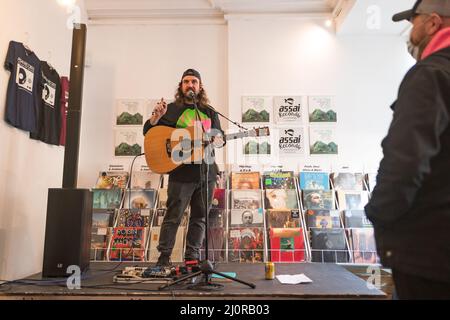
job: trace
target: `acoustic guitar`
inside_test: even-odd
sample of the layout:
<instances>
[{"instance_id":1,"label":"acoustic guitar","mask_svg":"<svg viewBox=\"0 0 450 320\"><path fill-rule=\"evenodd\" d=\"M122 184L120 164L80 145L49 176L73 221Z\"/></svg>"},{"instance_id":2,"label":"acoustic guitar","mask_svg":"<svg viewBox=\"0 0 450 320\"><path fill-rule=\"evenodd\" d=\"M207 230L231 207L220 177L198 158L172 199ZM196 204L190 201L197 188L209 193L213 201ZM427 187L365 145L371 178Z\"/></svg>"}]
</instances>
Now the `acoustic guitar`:
<instances>
[{"instance_id":1,"label":"acoustic guitar","mask_svg":"<svg viewBox=\"0 0 450 320\"><path fill-rule=\"evenodd\" d=\"M161 174L167 174L183 164L200 164L204 159L207 164L213 164L207 161L212 158L207 156L212 154L212 149L214 148L213 139L208 134L204 134L200 126L189 127L185 128L174 128L166 126L155 126L148 131L145 136L144 145L145 155L147 164L152 171ZM270 136L269 127L263 127L245 131L239 132L223 136L224 141L248 137L253 137Z\"/></svg>"}]
</instances>

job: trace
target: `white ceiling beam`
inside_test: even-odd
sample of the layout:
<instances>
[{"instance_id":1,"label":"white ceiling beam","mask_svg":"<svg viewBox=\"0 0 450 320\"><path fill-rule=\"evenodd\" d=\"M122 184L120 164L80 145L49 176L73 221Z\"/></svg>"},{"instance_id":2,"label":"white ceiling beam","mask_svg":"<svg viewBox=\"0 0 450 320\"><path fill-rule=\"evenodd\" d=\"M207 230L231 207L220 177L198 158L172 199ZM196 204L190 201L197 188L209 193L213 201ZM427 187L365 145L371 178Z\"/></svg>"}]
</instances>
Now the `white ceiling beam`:
<instances>
[{"instance_id":1,"label":"white ceiling beam","mask_svg":"<svg viewBox=\"0 0 450 320\"><path fill-rule=\"evenodd\" d=\"M356 2L356 0L339 0L336 5L336 6L333 11L332 16L335 24L336 32L337 34L340 31L343 24L345 20L348 16L351 11L354 7Z\"/></svg>"}]
</instances>

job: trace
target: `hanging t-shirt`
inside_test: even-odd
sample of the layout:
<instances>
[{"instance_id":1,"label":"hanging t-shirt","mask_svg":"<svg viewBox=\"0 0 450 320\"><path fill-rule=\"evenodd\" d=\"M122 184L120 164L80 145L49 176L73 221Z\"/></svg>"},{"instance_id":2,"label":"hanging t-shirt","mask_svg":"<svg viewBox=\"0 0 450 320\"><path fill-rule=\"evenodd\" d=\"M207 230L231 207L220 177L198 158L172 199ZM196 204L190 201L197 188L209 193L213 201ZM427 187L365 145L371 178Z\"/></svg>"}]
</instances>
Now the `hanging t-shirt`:
<instances>
[{"instance_id":1,"label":"hanging t-shirt","mask_svg":"<svg viewBox=\"0 0 450 320\"><path fill-rule=\"evenodd\" d=\"M7 122L15 127L31 132L36 132L38 121L38 114L41 102L41 87L40 89L41 79L40 60L33 51L26 49L22 43L10 41L5 64L5 68L11 72L7 93L5 119Z\"/></svg>"},{"instance_id":2,"label":"hanging t-shirt","mask_svg":"<svg viewBox=\"0 0 450 320\"><path fill-rule=\"evenodd\" d=\"M39 113L38 132L30 133L30 137L33 139L40 140L46 143L54 145L59 145L60 140L61 120L60 98L61 90L60 78L58 72L46 62L44 60L41 64L42 94L42 101Z\"/></svg>"},{"instance_id":3,"label":"hanging t-shirt","mask_svg":"<svg viewBox=\"0 0 450 320\"><path fill-rule=\"evenodd\" d=\"M66 77L61 77L61 97L60 101L61 115L61 123L60 144L61 146L65 146L66 136L66 131L67 115L68 111L69 91L70 83L68 78Z\"/></svg>"}]
</instances>

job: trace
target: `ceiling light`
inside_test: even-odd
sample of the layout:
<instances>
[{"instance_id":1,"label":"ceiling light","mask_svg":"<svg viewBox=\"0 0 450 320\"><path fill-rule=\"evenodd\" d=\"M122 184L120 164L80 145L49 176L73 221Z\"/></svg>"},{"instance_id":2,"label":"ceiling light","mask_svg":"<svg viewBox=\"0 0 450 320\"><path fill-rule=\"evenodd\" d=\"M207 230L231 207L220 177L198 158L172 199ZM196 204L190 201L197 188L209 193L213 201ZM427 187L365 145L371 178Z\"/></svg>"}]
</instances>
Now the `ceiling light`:
<instances>
[{"instance_id":1,"label":"ceiling light","mask_svg":"<svg viewBox=\"0 0 450 320\"><path fill-rule=\"evenodd\" d=\"M77 0L57 0L57 2L60 6L69 7L73 7L75 5L76 1Z\"/></svg>"}]
</instances>

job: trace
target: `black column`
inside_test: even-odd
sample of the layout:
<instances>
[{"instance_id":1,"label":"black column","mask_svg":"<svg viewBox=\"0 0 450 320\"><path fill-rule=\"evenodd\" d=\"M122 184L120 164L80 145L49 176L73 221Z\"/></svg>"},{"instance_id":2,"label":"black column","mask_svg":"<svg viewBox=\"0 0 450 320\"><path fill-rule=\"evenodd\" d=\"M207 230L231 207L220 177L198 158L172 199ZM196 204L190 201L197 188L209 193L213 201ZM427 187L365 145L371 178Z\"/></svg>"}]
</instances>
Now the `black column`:
<instances>
[{"instance_id":1,"label":"black column","mask_svg":"<svg viewBox=\"0 0 450 320\"><path fill-rule=\"evenodd\" d=\"M85 24L75 24L73 31L72 53L71 58L70 85L69 101L67 119L67 129L64 160L63 183L63 188L76 188L77 186L79 151L82 108L83 87L85 60L86 37L87 29Z\"/></svg>"}]
</instances>

